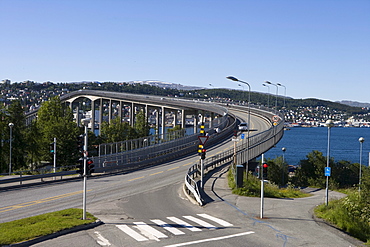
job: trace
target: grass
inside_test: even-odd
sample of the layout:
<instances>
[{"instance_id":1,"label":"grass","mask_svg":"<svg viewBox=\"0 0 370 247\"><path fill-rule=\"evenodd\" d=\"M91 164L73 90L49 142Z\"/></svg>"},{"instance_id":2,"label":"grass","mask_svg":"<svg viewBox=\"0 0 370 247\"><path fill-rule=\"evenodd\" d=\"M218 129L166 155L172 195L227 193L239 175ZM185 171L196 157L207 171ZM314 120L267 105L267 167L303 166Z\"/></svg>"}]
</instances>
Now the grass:
<instances>
[{"instance_id":1,"label":"grass","mask_svg":"<svg viewBox=\"0 0 370 247\"><path fill-rule=\"evenodd\" d=\"M233 175L231 170L229 170L228 177L228 182L229 186L232 190L232 193L243 196L256 197L260 197L261 184L260 180L252 175L248 176L248 180L244 178L243 183L243 187L239 188L236 186ZM306 197L310 196L310 195L301 191L297 189L288 187L289 188L280 188L274 184L265 183L264 190L264 196L272 198L299 198Z\"/></svg>"},{"instance_id":2,"label":"grass","mask_svg":"<svg viewBox=\"0 0 370 247\"><path fill-rule=\"evenodd\" d=\"M328 206L324 205L320 205L315 208L315 212L316 216L325 220L333 224L339 228L362 241L367 242L367 245L370 246L370 221L367 213L369 210L367 205L362 205L357 201L356 194L351 193L346 197L338 200L334 200L329 202Z\"/></svg>"},{"instance_id":3,"label":"grass","mask_svg":"<svg viewBox=\"0 0 370 247\"><path fill-rule=\"evenodd\" d=\"M0 223L0 246L18 243L24 241L30 240L39 237L54 233L77 226L95 222L98 219L89 213L86 213L86 220L82 220L83 211L80 209L73 208L60 211L49 213L4 223Z\"/></svg>"}]
</instances>

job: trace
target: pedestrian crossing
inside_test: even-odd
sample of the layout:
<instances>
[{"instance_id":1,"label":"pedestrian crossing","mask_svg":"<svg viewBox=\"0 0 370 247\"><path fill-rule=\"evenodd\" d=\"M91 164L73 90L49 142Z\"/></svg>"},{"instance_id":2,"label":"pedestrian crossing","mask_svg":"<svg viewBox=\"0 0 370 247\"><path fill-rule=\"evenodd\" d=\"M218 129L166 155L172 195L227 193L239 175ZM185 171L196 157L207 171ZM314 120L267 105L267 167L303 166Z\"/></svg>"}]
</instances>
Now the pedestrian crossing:
<instances>
[{"instance_id":1,"label":"pedestrian crossing","mask_svg":"<svg viewBox=\"0 0 370 247\"><path fill-rule=\"evenodd\" d=\"M133 222L131 225L125 224L116 225L117 228L132 238L139 242L152 240L159 241L163 239L167 238L172 235L183 235L190 232L198 232L206 230L213 230L221 228L234 226L232 224L222 219L206 214L198 214L195 216L187 215L180 217L176 217L172 216L168 217L164 220L160 219L151 219L149 224L142 221Z\"/></svg>"}]
</instances>

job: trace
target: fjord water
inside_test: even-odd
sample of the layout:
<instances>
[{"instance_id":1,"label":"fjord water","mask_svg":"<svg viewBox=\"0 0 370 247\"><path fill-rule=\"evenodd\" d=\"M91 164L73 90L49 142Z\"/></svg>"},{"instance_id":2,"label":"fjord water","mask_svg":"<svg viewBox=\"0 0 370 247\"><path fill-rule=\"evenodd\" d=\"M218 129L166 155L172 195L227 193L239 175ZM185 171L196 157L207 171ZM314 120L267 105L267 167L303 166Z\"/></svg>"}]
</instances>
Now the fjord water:
<instances>
[{"instance_id":1,"label":"fjord water","mask_svg":"<svg viewBox=\"0 0 370 247\"><path fill-rule=\"evenodd\" d=\"M283 137L277 145L265 153L265 158L273 159L284 154L281 148L285 147L286 149L284 156L286 162L290 165L298 165L299 161L306 158L306 155L314 150L321 151L325 157L327 155L328 135L328 127L313 127L309 128L301 127L296 127L285 131ZM336 160L334 161L345 160L355 163L360 163L360 143L358 139L362 137L366 138L363 144L362 157L362 164L367 166L369 163L370 141L370 128L350 128L334 127L330 129L330 156Z\"/></svg>"}]
</instances>

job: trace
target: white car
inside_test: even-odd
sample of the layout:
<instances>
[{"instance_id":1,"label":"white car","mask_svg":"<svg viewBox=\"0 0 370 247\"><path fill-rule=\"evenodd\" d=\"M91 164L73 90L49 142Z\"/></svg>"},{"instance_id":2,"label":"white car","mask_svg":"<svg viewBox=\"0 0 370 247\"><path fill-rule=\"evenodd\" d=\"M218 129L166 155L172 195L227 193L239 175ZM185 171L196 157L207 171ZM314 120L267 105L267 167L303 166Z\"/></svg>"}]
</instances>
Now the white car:
<instances>
[{"instance_id":1,"label":"white car","mask_svg":"<svg viewBox=\"0 0 370 247\"><path fill-rule=\"evenodd\" d=\"M239 131L247 131L248 129L248 124L244 122L242 123L240 123L238 127Z\"/></svg>"}]
</instances>

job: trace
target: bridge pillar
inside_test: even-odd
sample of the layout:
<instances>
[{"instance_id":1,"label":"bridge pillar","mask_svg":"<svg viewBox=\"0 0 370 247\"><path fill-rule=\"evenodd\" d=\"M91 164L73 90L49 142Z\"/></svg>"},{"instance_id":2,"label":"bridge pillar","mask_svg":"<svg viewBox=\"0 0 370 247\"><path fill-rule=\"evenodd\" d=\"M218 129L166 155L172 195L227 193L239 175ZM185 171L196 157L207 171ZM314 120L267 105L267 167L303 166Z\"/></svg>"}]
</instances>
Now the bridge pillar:
<instances>
[{"instance_id":1,"label":"bridge pillar","mask_svg":"<svg viewBox=\"0 0 370 247\"><path fill-rule=\"evenodd\" d=\"M161 129L162 139L165 139L165 123L166 115L165 108L166 107L162 106L162 110L161 123Z\"/></svg>"},{"instance_id":2,"label":"bridge pillar","mask_svg":"<svg viewBox=\"0 0 370 247\"><path fill-rule=\"evenodd\" d=\"M135 108L135 105L132 101L130 108L130 113L129 117L130 121L130 126L133 127L134 125Z\"/></svg>"},{"instance_id":3,"label":"bridge pillar","mask_svg":"<svg viewBox=\"0 0 370 247\"><path fill-rule=\"evenodd\" d=\"M100 98L99 111L99 134L101 134L103 119L103 98Z\"/></svg>"},{"instance_id":4,"label":"bridge pillar","mask_svg":"<svg viewBox=\"0 0 370 247\"><path fill-rule=\"evenodd\" d=\"M122 106L123 102L121 101L119 101L118 110L118 116L120 120L120 123L122 123Z\"/></svg>"},{"instance_id":5,"label":"bridge pillar","mask_svg":"<svg viewBox=\"0 0 370 247\"><path fill-rule=\"evenodd\" d=\"M185 111L183 108L181 111L181 127L182 129L186 128L186 118Z\"/></svg>"},{"instance_id":6,"label":"bridge pillar","mask_svg":"<svg viewBox=\"0 0 370 247\"><path fill-rule=\"evenodd\" d=\"M177 115L178 111L176 110L174 110L173 117L173 128L177 127L176 126L177 120Z\"/></svg>"},{"instance_id":7,"label":"bridge pillar","mask_svg":"<svg viewBox=\"0 0 370 247\"><path fill-rule=\"evenodd\" d=\"M108 108L108 122L110 125L112 118L112 101L113 100L109 99Z\"/></svg>"},{"instance_id":8,"label":"bridge pillar","mask_svg":"<svg viewBox=\"0 0 370 247\"><path fill-rule=\"evenodd\" d=\"M95 100L91 100L91 121L90 119L91 126L91 130L95 135Z\"/></svg>"}]
</instances>

